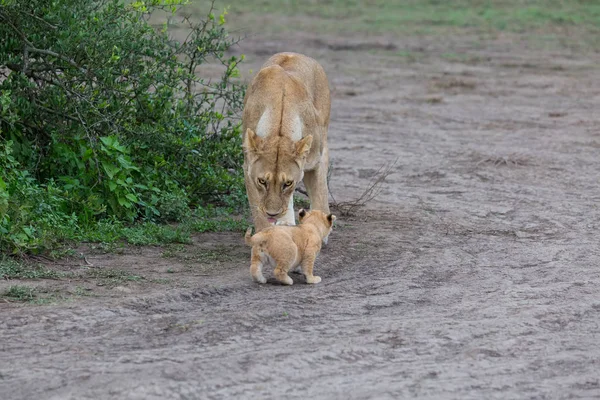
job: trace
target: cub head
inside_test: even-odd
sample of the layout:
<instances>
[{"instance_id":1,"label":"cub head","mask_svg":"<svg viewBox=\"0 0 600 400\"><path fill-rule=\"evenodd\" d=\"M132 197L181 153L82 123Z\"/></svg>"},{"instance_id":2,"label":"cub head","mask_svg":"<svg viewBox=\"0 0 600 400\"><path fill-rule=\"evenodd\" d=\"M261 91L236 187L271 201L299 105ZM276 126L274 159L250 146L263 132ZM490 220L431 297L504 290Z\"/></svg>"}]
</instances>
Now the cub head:
<instances>
[{"instance_id":1,"label":"cub head","mask_svg":"<svg viewBox=\"0 0 600 400\"><path fill-rule=\"evenodd\" d=\"M334 221L336 220L336 216L332 214L327 214L319 210L312 210L308 211L302 208L299 212L299 220L301 224L310 223L316 225L320 229L322 236L323 241L326 243L327 242L327 238L331 231L333 226Z\"/></svg>"},{"instance_id":2,"label":"cub head","mask_svg":"<svg viewBox=\"0 0 600 400\"><path fill-rule=\"evenodd\" d=\"M259 137L254 131L248 128L245 135L243 146L248 164L247 172L248 184L254 186L259 194L258 210L272 223L283 216L287 211L289 203L297 184L303 177L304 165L312 144L312 136L309 135L296 142L292 141L288 136L270 135L264 138Z\"/></svg>"}]
</instances>

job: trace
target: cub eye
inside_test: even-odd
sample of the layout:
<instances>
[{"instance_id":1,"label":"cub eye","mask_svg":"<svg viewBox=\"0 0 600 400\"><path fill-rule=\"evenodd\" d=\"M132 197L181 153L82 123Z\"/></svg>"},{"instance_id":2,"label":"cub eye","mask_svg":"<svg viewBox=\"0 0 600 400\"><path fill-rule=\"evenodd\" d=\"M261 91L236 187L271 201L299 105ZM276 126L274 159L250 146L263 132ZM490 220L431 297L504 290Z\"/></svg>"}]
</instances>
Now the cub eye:
<instances>
[{"instance_id":1,"label":"cub eye","mask_svg":"<svg viewBox=\"0 0 600 400\"><path fill-rule=\"evenodd\" d=\"M258 178L258 182L262 185L266 186L266 180L262 178Z\"/></svg>"}]
</instances>

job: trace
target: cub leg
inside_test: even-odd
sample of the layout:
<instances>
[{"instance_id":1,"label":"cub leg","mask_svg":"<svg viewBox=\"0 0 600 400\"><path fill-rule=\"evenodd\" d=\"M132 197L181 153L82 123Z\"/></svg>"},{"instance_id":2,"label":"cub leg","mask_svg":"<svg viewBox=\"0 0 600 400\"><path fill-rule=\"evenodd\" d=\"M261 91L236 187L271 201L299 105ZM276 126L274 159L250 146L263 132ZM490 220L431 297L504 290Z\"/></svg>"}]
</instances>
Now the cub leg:
<instances>
[{"instance_id":1,"label":"cub leg","mask_svg":"<svg viewBox=\"0 0 600 400\"><path fill-rule=\"evenodd\" d=\"M277 280L286 285L291 285L293 284L293 280L289 277L288 273L289 269L290 266L285 264L278 263L277 266L274 271L274 274Z\"/></svg>"},{"instance_id":2,"label":"cub leg","mask_svg":"<svg viewBox=\"0 0 600 400\"><path fill-rule=\"evenodd\" d=\"M316 254L314 255L306 255L302 262L302 269L304 274L306 278L306 282L309 284L316 284L321 282L321 277L313 275L314 263L316 258Z\"/></svg>"},{"instance_id":3,"label":"cub leg","mask_svg":"<svg viewBox=\"0 0 600 400\"><path fill-rule=\"evenodd\" d=\"M256 247L253 247L251 253L251 265L250 269L251 275L254 281L263 284L267 282L262 273L262 268L263 264L261 255L261 251Z\"/></svg>"}]
</instances>

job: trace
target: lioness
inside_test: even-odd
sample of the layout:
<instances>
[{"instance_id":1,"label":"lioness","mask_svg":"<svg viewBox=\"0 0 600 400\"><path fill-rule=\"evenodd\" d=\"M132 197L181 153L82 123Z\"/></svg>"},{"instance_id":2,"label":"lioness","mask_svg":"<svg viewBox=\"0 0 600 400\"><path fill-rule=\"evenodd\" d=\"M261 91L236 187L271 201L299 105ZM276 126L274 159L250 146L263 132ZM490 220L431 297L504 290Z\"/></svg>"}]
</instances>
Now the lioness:
<instances>
[{"instance_id":1,"label":"lioness","mask_svg":"<svg viewBox=\"0 0 600 400\"><path fill-rule=\"evenodd\" d=\"M313 284L321 282L321 277L313 275L314 262L321 248L321 243L331 232L335 215L327 214L319 210L306 211L302 209L299 213L300 225L296 226L281 225L273 226L251 236L252 228L248 229L245 236L246 245L252 246L251 265L250 269L253 279L260 283L267 283L262 273L262 267L269 264L275 266L274 273L277 280L287 285L292 285L293 281L288 274L291 269L301 265L302 271L306 278L306 283Z\"/></svg>"},{"instance_id":2,"label":"lioness","mask_svg":"<svg viewBox=\"0 0 600 400\"><path fill-rule=\"evenodd\" d=\"M323 68L313 59L297 53L279 53L271 57L261 68L249 86L244 100L243 123L244 174L247 194L255 227L258 232L277 222L295 226L293 194L298 182L303 179L310 199L311 208L329 213L327 178L329 162L327 135L330 113L330 96L327 78Z\"/></svg>"}]
</instances>

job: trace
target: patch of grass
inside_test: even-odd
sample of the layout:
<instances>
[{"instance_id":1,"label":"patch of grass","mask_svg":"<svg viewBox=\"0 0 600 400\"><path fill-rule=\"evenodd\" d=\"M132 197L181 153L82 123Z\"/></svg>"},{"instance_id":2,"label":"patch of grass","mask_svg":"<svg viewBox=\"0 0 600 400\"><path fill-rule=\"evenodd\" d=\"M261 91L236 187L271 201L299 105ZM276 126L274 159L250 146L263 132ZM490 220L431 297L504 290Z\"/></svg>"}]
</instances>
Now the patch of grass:
<instances>
[{"instance_id":1,"label":"patch of grass","mask_svg":"<svg viewBox=\"0 0 600 400\"><path fill-rule=\"evenodd\" d=\"M443 77L441 78L437 78L432 80L430 85L432 89L437 90L473 90L476 88L477 84L473 81L455 77Z\"/></svg>"},{"instance_id":2,"label":"patch of grass","mask_svg":"<svg viewBox=\"0 0 600 400\"><path fill-rule=\"evenodd\" d=\"M148 222L136 224L128 226L116 221L102 221L92 228L82 234L79 238L80 240L90 242L113 243L123 241L135 245L154 245L166 243L190 243L190 229L186 224L172 225L164 225Z\"/></svg>"},{"instance_id":3,"label":"patch of grass","mask_svg":"<svg viewBox=\"0 0 600 400\"><path fill-rule=\"evenodd\" d=\"M294 207L297 210L301 208L308 209L310 209L310 201L307 197L300 195L294 195Z\"/></svg>"},{"instance_id":4,"label":"patch of grass","mask_svg":"<svg viewBox=\"0 0 600 400\"><path fill-rule=\"evenodd\" d=\"M0 259L0 279L59 279L63 274L40 265L34 265L6 257Z\"/></svg>"},{"instance_id":5,"label":"patch of grass","mask_svg":"<svg viewBox=\"0 0 600 400\"><path fill-rule=\"evenodd\" d=\"M356 32L440 35L464 32L477 33L491 33L505 31L521 33L528 32L549 32L557 39L566 32L573 35L572 28L592 33L584 39L599 44L597 35L600 31L600 2L585 0L503 0L499 1L485 0L458 0L454 1L432 0L409 0L399 1L377 0L337 0L302 2L290 0L241 0L234 2L219 0L215 3L218 10L230 4L229 15L233 26L246 30L265 30L275 32L297 30L325 33L339 33ZM192 0L189 9L197 12L206 9L211 0ZM268 18L269 15L281 16L285 18Z\"/></svg>"},{"instance_id":6,"label":"patch of grass","mask_svg":"<svg viewBox=\"0 0 600 400\"><path fill-rule=\"evenodd\" d=\"M223 231L242 231L247 228L248 222L244 219L236 219L229 217L221 219L201 220L192 223L192 229L196 232L208 232L212 231L216 232Z\"/></svg>"},{"instance_id":7,"label":"patch of grass","mask_svg":"<svg viewBox=\"0 0 600 400\"><path fill-rule=\"evenodd\" d=\"M27 303L40 305L54 303L61 301L67 300L71 297L66 296L56 291L22 285L12 285L5 292L0 295L2 297L9 301Z\"/></svg>"},{"instance_id":8,"label":"patch of grass","mask_svg":"<svg viewBox=\"0 0 600 400\"><path fill-rule=\"evenodd\" d=\"M92 290L88 288L80 286L76 286L74 292L74 293L76 296L85 297L89 297L94 296L94 294Z\"/></svg>"},{"instance_id":9,"label":"patch of grass","mask_svg":"<svg viewBox=\"0 0 600 400\"><path fill-rule=\"evenodd\" d=\"M443 103L443 97L439 96L432 96L424 99L425 102L429 104L439 104Z\"/></svg>"},{"instance_id":10,"label":"patch of grass","mask_svg":"<svg viewBox=\"0 0 600 400\"><path fill-rule=\"evenodd\" d=\"M422 52L417 52L405 50L399 50L394 53L394 55L409 63L412 63L418 61L422 59L424 55Z\"/></svg>"},{"instance_id":11,"label":"patch of grass","mask_svg":"<svg viewBox=\"0 0 600 400\"><path fill-rule=\"evenodd\" d=\"M128 271L118 269L106 268L92 268L86 271L86 277L100 280L102 284L109 286L117 286L117 285L129 282L135 282L146 279L144 277L137 275L133 274Z\"/></svg>"},{"instance_id":12,"label":"patch of grass","mask_svg":"<svg viewBox=\"0 0 600 400\"><path fill-rule=\"evenodd\" d=\"M172 279L164 278L154 278L149 280L150 282L158 284L170 284L174 281Z\"/></svg>"},{"instance_id":13,"label":"patch of grass","mask_svg":"<svg viewBox=\"0 0 600 400\"><path fill-rule=\"evenodd\" d=\"M165 243L189 243L191 242L189 226L184 224L176 226L164 225L159 225L152 223L146 223L130 228L125 228L123 231L129 243L135 245L155 245Z\"/></svg>"},{"instance_id":14,"label":"patch of grass","mask_svg":"<svg viewBox=\"0 0 600 400\"><path fill-rule=\"evenodd\" d=\"M248 217L247 213L241 215L233 208L202 208L194 211L188 220L177 224L165 225L149 222L143 222L131 225L126 225L121 222L113 220L105 220L100 222L76 238L80 241L101 243L106 251L115 251L118 247L118 243L128 243L134 245L160 245L173 243L180 244L191 244L191 232L203 232L244 231L248 224Z\"/></svg>"},{"instance_id":15,"label":"patch of grass","mask_svg":"<svg viewBox=\"0 0 600 400\"><path fill-rule=\"evenodd\" d=\"M513 154L508 155L492 155L483 157L478 161L476 165L478 166L482 164L490 164L494 166L523 166L531 164L531 161L529 157L523 155Z\"/></svg>"},{"instance_id":16,"label":"patch of grass","mask_svg":"<svg viewBox=\"0 0 600 400\"><path fill-rule=\"evenodd\" d=\"M167 245L165 250L162 252L161 256L164 258L169 258L176 257L177 253L184 252L186 248L183 244L170 244L168 245Z\"/></svg>"},{"instance_id":17,"label":"patch of grass","mask_svg":"<svg viewBox=\"0 0 600 400\"><path fill-rule=\"evenodd\" d=\"M222 261L231 261L235 259L234 255L232 253L232 246L218 246L214 249L204 250L198 253L198 259L205 262Z\"/></svg>"},{"instance_id":18,"label":"patch of grass","mask_svg":"<svg viewBox=\"0 0 600 400\"><path fill-rule=\"evenodd\" d=\"M233 231L244 232L248 225L249 214L248 212L237 216L234 209L224 209L203 209L197 210L190 223L191 229L196 232L207 232L212 231L216 232Z\"/></svg>"},{"instance_id":19,"label":"patch of grass","mask_svg":"<svg viewBox=\"0 0 600 400\"><path fill-rule=\"evenodd\" d=\"M75 250L71 248L66 247L64 248L58 248L54 249L49 252L49 257L55 260L58 259L77 256L77 254Z\"/></svg>"},{"instance_id":20,"label":"patch of grass","mask_svg":"<svg viewBox=\"0 0 600 400\"><path fill-rule=\"evenodd\" d=\"M475 64L481 61L481 58L475 55L458 53L443 53L440 57L450 62L460 63L467 64Z\"/></svg>"},{"instance_id":21,"label":"patch of grass","mask_svg":"<svg viewBox=\"0 0 600 400\"><path fill-rule=\"evenodd\" d=\"M12 285L3 293L3 297L13 301L29 302L33 301L36 297L36 290L35 288L23 285Z\"/></svg>"}]
</instances>

